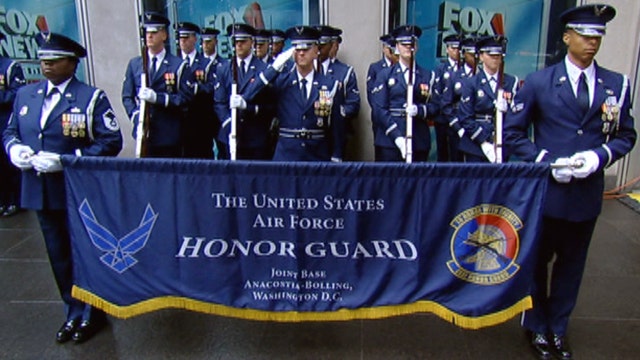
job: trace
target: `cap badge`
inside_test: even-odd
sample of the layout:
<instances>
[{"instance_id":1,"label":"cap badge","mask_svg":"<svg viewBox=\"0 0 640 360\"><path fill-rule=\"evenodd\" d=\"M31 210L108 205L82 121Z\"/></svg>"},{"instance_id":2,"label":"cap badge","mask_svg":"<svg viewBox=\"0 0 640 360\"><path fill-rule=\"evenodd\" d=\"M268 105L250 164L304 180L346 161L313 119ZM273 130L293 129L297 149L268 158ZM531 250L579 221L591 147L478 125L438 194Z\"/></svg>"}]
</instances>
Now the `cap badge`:
<instances>
[{"instance_id":1,"label":"cap badge","mask_svg":"<svg viewBox=\"0 0 640 360\"><path fill-rule=\"evenodd\" d=\"M599 6L594 6L594 14L599 17L601 16L603 12L607 9L608 6L605 5L599 8L597 7Z\"/></svg>"}]
</instances>

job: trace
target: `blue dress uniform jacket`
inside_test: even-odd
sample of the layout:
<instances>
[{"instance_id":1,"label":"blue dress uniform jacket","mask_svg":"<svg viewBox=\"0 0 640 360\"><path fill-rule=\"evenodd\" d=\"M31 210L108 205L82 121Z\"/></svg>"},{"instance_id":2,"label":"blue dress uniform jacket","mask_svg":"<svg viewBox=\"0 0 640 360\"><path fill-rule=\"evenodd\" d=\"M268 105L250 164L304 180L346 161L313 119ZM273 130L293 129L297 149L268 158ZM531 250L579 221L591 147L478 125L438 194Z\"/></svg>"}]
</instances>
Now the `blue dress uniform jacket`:
<instances>
[{"instance_id":1,"label":"blue dress uniform jacket","mask_svg":"<svg viewBox=\"0 0 640 360\"><path fill-rule=\"evenodd\" d=\"M18 89L26 83L22 68L19 63L10 59L6 58L0 56L0 133L5 129L12 110L12 106Z\"/></svg>"},{"instance_id":2,"label":"blue dress uniform jacket","mask_svg":"<svg viewBox=\"0 0 640 360\"><path fill-rule=\"evenodd\" d=\"M149 87L157 93L157 102L153 104L146 104L149 111L149 146L181 146L181 122L184 115L183 109L191 99L194 80L189 71L184 71L188 64L177 56L167 53L152 78L148 79ZM133 123L133 136L136 137L135 132L137 128L139 111L139 102L136 96L141 86L140 77L143 72L142 57L138 56L130 60L127 67L122 89L122 101L128 116Z\"/></svg>"},{"instance_id":3,"label":"blue dress uniform jacket","mask_svg":"<svg viewBox=\"0 0 640 360\"><path fill-rule=\"evenodd\" d=\"M459 113L458 111L463 87L467 79L474 76L472 72L464 66L453 73L451 79L451 88L444 91L443 89L441 96L441 105L440 114L442 115L442 119L447 119L449 128L457 135L458 130L463 129L462 124L459 119Z\"/></svg>"},{"instance_id":4,"label":"blue dress uniform jacket","mask_svg":"<svg viewBox=\"0 0 640 360\"><path fill-rule=\"evenodd\" d=\"M0 136L5 129L11 113L14 100L18 89L26 83L22 68L19 63L10 59L0 56ZM11 164L8 155L4 151L0 151L0 207L7 205L19 205L20 172L16 167Z\"/></svg>"},{"instance_id":5,"label":"blue dress uniform jacket","mask_svg":"<svg viewBox=\"0 0 640 360\"><path fill-rule=\"evenodd\" d=\"M243 110L238 109L237 124L237 143L238 149L258 149L260 153L268 157L269 153L268 149L269 131L274 115L275 108L272 94L268 91L262 91L250 98L244 96L251 85L260 81L258 76L268 66L261 60L252 55L246 74L242 75L238 68L238 76L237 93L243 96L247 102L247 108ZM229 106L233 76L232 72L233 60L227 62L220 68L217 76L218 80L214 93L215 105L215 111L221 123L218 140L228 146L231 129L231 110Z\"/></svg>"},{"instance_id":6,"label":"blue dress uniform jacket","mask_svg":"<svg viewBox=\"0 0 640 360\"><path fill-rule=\"evenodd\" d=\"M377 79L378 74L384 69L389 67L389 65L383 56L383 58L376 62L370 64L367 74L366 85L366 91L367 101L370 107L371 111L371 123L374 136L377 132L375 127L377 123L373 118L375 114L372 101L372 92L375 86Z\"/></svg>"},{"instance_id":7,"label":"blue dress uniform jacket","mask_svg":"<svg viewBox=\"0 0 640 360\"><path fill-rule=\"evenodd\" d=\"M494 129L495 107L496 95L493 91L484 71L480 70L473 77L466 79L462 87L461 100L459 104L458 112L458 116L462 126L466 130L464 136L460 139L459 148L462 152L484 158L485 156L481 149L480 144L486 141L493 143ZM512 96L517 94L519 80L515 77L505 73L503 89ZM497 92L498 86L495 87Z\"/></svg>"},{"instance_id":8,"label":"blue dress uniform jacket","mask_svg":"<svg viewBox=\"0 0 640 360\"><path fill-rule=\"evenodd\" d=\"M344 100L340 82L331 77L315 72L308 99L303 101L295 65L286 72L279 73L270 66L260 76L261 81L254 84L246 94L250 97L259 92L263 86L269 85L273 90L277 99L277 117L280 123L279 135L273 160L280 161L321 161L342 160L346 136L344 117L339 110ZM333 101L329 116L316 116L315 105L320 100L320 91L333 92Z\"/></svg>"},{"instance_id":9,"label":"blue dress uniform jacket","mask_svg":"<svg viewBox=\"0 0 640 360\"><path fill-rule=\"evenodd\" d=\"M214 90L217 80L216 72L218 68L222 66L217 57L213 59L210 59L201 54L197 54L188 69L194 79L193 94L193 98L189 105L187 115L184 119L183 128L183 142L184 156L188 158L201 158L210 159L214 157L213 148L214 140L218 133L220 123L214 111Z\"/></svg>"},{"instance_id":10,"label":"blue dress uniform jacket","mask_svg":"<svg viewBox=\"0 0 640 360\"><path fill-rule=\"evenodd\" d=\"M366 93L368 104L369 102L370 107L373 107L371 98L372 92L376 84L378 74L384 69L390 67L384 57L382 59L376 62L370 64L367 74L366 85L367 95Z\"/></svg>"},{"instance_id":11,"label":"blue dress uniform jacket","mask_svg":"<svg viewBox=\"0 0 640 360\"><path fill-rule=\"evenodd\" d=\"M396 63L391 67L385 69L378 74L376 85L372 91L372 97L375 115L372 120L376 121L374 139L374 145L382 147L396 149L394 141L398 136L406 136L406 117L403 112L406 105L407 85L400 63ZM432 92L435 77L433 72L425 69L416 64L414 76L414 90L413 99L418 108L418 113L413 119L413 151L428 151L431 147L430 132L426 117L435 116L439 110L437 95Z\"/></svg>"},{"instance_id":12,"label":"blue dress uniform jacket","mask_svg":"<svg viewBox=\"0 0 640 360\"><path fill-rule=\"evenodd\" d=\"M355 118L358 116L360 108L360 95L358 87L356 75L353 67L346 64L337 59L329 62L329 64L326 75L331 76L342 84L344 103L341 108L341 110L347 122L348 129L351 128L350 120Z\"/></svg>"},{"instance_id":13,"label":"blue dress uniform jacket","mask_svg":"<svg viewBox=\"0 0 640 360\"><path fill-rule=\"evenodd\" d=\"M450 129L448 124L450 119L443 112L445 104L444 102L449 92L453 92L453 80L457 65L453 66L448 57L438 65L434 71L435 75L434 91L440 100L439 106L440 110L439 114L435 118L435 130L437 146L437 157L438 161L450 161L454 152L457 151L457 134ZM452 141L456 146L452 146Z\"/></svg>"},{"instance_id":14,"label":"blue dress uniform jacket","mask_svg":"<svg viewBox=\"0 0 640 360\"><path fill-rule=\"evenodd\" d=\"M593 150L598 154L600 165L598 171L584 179L573 179L567 184L561 184L551 180L548 185L544 212L545 216L572 221L583 221L595 218L601 211L604 186L604 168L619 159L631 150L636 140L636 136L630 106L630 88L621 75L596 65L596 78L594 100L589 110L584 116L580 116L580 110L569 80L564 62L555 65L531 74L526 79L524 85L515 98L505 120L505 143L513 154L525 161L534 161L539 160L552 162L559 157L569 157L580 151ZM610 136L603 134L602 106L609 97L615 97L617 102L624 97L624 101L621 105L618 130ZM531 141L527 136L527 131L532 123L535 140ZM548 151L541 154L542 150Z\"/></svg>"},{"instance_id":15,"label":"blue dress uniform jacket","mask_svg":"<svg viewBox=\"0 0 640 360\"><path fill-rule=\"evenodd\" d=\"M18 91L13 108L13 113L2 140L6 151L14 144L23 144L29 146L34 152L45 151L61 154L78 154L92 156L116 156L122 148L122 138L118 122L108 99L103 91L85 84L73 77L41 129L40 122L41 112L47 89L47 80L25 86ZM59 172L38 175L34 170L22 171L22 207L35 210L66 209L65 187L63 173Z\"/></svg>"}]
</instances>

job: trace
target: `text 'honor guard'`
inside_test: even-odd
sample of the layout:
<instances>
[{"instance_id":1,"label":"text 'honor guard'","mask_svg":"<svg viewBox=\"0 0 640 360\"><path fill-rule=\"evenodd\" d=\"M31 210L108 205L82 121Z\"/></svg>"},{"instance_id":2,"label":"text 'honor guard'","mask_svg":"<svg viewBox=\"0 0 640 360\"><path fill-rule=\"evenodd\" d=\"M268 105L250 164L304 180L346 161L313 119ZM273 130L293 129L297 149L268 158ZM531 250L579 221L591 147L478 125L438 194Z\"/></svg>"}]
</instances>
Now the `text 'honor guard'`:
<instances>
[{"instance_id":1,"label":"text 'honor guard'","mask_svg":"<svg viewBox=\"0 0 640 360\"><path fill-rule=\"evenodd\" d=\"M12 163L22 171L22 186L21 203L24 208L35 210L42 232L53 273L64 305L65 321L56 334L56 341L62 343L72 340L76 343L82 343L90 338L105 325L106 319L104 313L72 297L73 275L77 269L73 265L70 237L68 223L66 194L61 155L80 156L116 156L122 148L122 138L118 121L105 93L78 80L75 75L80 59L87 55L86 49L73 40L62 35L51 33L41 34L38 55L42 72L46 80L24 86L18 90L9 123L3 135L3 143Z\"/></svg>"},{"instance_id":2,"label":"text 'honor guard'","mask_svg":"<svg viewBox=\"0 0 640 360\"><path fill-rule=\"evenodd\" d=\"M632 149L637 137L631 112L630 84L626 76L601 67L594 59L606 30L606 23L614 17L616 12L612 6L596 4L581 6L567 10L559 17L565 28L562 39L567 48L567 54L563 61L528 75L521 90L516 95L505 120L505 141L515 155L526 161L552 163L551 178L548 184L539 241L540 246L532 291L533 308L525 313L522 324L529 331L531 348L539 358L572 359L572 352L567 341L567 330L570 316L575 306L585 266L589 246L596 222L602 208L604 185L604 169L625 155ZM533 124L533 141L527 134Z\"/></svg>"},{"instance_id":3,"label":"text 'honor guard'","mask_svg":"<svg viewBox=\"0 0 640 360\"><path fill-rule=\"evenodd\" d=\"M134 126L133 134L134 138L143 134L136 134L139 122L144 114L140 114L141 102L145 102L148 113L148 133L143 140L147 143L147 157L182 157L182 131L183 109L192 98L193 91L189 85L193 85L195 81L187 70L188 64L180 58L167 52L165 48L165 42L168 37L167 29L170 23L167 18L159 14L147 11L142 17L142 27L144 39L143 56L139 56L130 60L127 67L122 88L122 101L128 115ZM141 79L141 74L145 73L149 83L143 86Z\"/></svg>"}]
</instances>

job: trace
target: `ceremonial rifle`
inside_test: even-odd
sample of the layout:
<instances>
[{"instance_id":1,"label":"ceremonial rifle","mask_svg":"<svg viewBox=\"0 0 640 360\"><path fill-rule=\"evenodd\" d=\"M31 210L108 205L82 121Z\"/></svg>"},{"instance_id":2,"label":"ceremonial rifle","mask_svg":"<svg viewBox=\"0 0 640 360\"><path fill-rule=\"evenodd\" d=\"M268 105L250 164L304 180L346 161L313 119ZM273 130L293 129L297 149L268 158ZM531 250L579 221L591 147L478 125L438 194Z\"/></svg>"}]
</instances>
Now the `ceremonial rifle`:
<instances>
[{"instance_id":1,"label":"ceremonial rifle","mask_svg":"<svg viewBox=\"0 0 640 360\"><path fill-rule=\"evenodd\" d=\"M179 23L178 19L177 0L172 1L172 9L174 20L174 34L175 38L176 54L181 60L182 58L182 53L180 45Z\"/></svg>"},{"instance_id":2,"label":"ceremonial rifle","mask_svg":"<svg viewBox=\"0 0 640 360\"><path fill-rule=\"evenodd\" d=\"M413 34L411 35L410 52L410 57L408 71L408 76L406 100L406 108L407 110L411 107L413 107L414 102L413 98L414 92L414 73L415 51L415 38ZM413 118L408 111L406 111L406 135L405 139L406 143L406 157L405 159L408 164L412 163L412 159L413 151L412 147L413 127Z\"/></svg>"},{"instance_id":3,"label":"ceremonial rifle","mask_svg":"<svg viewBox=\"0 0 640 360\"><path fill-rule=\"evenodd\" d=\"M504 113L497 106L494 126L495 139L494 140L494 147L496 158L496 163L503 163L503 129ZM498 75L497 85L496 102L505 100L505 94L503 89L504 83L504 71L506 47L506 38L501 38L502 57ZM504 36L504 26L502 14L497 13L492 20L492 24L497 34Z\"/></svg>"},{"instance_id":4,"label":"ceremonial rifle","mask_svg":"<svg viewBox=\"0 0 640 360\"><path fill-rule=\"evenodd\" d=\"M237 158L237 117L238 113L237 108L231 108L231 129L229 137L229 144L230 160L235 161ZM235 17L233 17L231 40L233 52L231 66L232 74L231 95L233 96L237 95L238 76L238 72L237 55L235 47Z\"/></svg>"},{"instance_id":5,"label":"ceremonial rifle","mask_svg":"<svg viewBox=\"0 0 640 360\"><path fill-rule=\"evenodd\" d=\"M139 107L138 122L136 130L136 143L135 154L136 158L147 157L147 150L149 135L149 128L150 116L146 100L139 100ZM148 51L146 43L146 30L143 24L144 22L142 7L142 0L138 0L136 3L140 21L140 26L139 31L142 67L142 72L140 75L140 85L141 89L147 88L149 84L148 73L149 69L148 68L149 62L148 55Z\"/></svg>"}]
</instances>

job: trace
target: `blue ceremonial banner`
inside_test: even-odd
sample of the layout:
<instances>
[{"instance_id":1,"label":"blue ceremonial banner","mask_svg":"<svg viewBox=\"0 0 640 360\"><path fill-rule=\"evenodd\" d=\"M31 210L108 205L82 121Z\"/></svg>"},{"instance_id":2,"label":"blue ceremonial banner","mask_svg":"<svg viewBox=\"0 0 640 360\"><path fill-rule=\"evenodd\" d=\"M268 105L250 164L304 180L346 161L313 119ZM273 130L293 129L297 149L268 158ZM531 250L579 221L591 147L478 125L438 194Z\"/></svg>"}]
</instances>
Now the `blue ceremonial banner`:
<instances>
[{"instance_id":1,"label":"blue ceremonial banner","mask_svg":"<svg viewBox=\"0 0 640 360\"><path fill-rule=\"evenodd\" d=\"M500 165L424 164L238 162L154 159L120 159L64 156L64 161L74 261L74 296L122 319L163 308L173 307L248 319L283 321L318 321L384 317L419 312L431 312L464 328L478 328L503 322L531 307L530 286L543 198L549 175L549 165L512 163Z\"/></svg>"}]
</instances>

